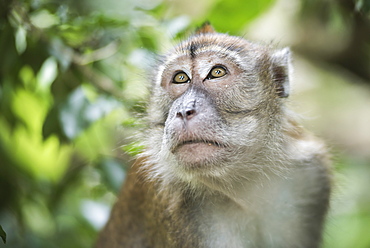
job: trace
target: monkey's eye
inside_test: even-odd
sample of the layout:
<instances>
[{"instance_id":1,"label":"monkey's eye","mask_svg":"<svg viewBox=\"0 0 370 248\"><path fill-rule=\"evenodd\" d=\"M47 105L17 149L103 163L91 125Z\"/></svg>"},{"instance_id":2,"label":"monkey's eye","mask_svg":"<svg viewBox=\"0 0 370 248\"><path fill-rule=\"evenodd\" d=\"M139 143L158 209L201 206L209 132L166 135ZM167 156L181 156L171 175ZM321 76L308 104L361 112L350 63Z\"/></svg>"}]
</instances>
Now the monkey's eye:
<instances>
[{"instance_id":1,"label":"monkey's eye","mask_svg":"<svg viewBox=\"0 0 370 248\"><path fill-rule=\"evenodd\" d=\"M216 66L214 67L213 67L211 71L209 73L207 77L207 79L219 78L225 76L227 73L227 69L222 66Z\"/></svg>"},{"instance_id":2,"label":"monkey's eye","mask_svg":"<svg viewBox=\"0 0 370 248\"><path fill-rule=\"evenodd\" d=\"M173 78L172 83L178 84L187 83L191 80L190 79L186 73L184 72L178 72L178 74L177 72Z\"/></svg>"}]
</instances>

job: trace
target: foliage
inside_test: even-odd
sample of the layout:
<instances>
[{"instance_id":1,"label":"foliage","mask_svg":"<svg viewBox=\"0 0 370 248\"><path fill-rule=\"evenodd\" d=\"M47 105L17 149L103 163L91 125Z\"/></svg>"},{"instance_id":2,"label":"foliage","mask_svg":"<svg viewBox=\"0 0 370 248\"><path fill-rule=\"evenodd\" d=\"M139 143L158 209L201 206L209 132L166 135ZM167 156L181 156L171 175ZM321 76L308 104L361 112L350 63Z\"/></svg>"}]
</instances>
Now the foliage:
<instances>
[{"instance_id":1,"label":"foliage","mask_svg":"<svg viewBox=\"0 0 370 248\"><path fill-rule=\"evenodd\" d=\"M227 1L219 1L215 4L207 15L207 19L221 32L229 32L233 34L238 34L240 31L240 27L241 27L266 11L267 8L270 7L273 1L272 0L252 1L248 1L248 4L240 4L240 0L231 0Z\"/></svg>"},{"instance_id":2,"label":"foliage","mask_svg":"<svg viewBox=\"0 0 370 248\"><path fill-rule=\"evenodd\" d=\"M146 93L146 85L137 85L138 75L147 65L140 61L153 57L152 53L162 44L163 31L156 27L159 23L149 12L157 5L128 1L122 1L126 8L124 13L109 13L108 8L99 12L92 2L67 3L57 4L53 1L10 1L6 2L1 10L0 26L1 30L0 49L2 60L0 67L0 159L1 163L0 186L0 220L8 236L8 244L13 247L91 247L97 230L106 216L124 177L124 166L130 159L119 147L128 143L128 138L138 126L133 124L133 112L142 111L142 100ZM52 244L43 240L54 240ZM136 94L129 93L133 90Z\"/></svg>"}]
</instances>

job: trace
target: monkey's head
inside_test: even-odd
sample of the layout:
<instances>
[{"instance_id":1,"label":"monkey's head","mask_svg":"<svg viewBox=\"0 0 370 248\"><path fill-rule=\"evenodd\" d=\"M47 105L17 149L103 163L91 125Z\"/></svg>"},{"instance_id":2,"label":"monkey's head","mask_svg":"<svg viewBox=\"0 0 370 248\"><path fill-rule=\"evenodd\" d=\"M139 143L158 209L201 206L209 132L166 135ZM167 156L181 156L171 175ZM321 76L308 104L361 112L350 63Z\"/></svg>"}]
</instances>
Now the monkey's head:
<instances>
[{"instance_id":1,"label":"monkey's head","mask_svg":"<svg viewBox=\"0 0 370 248\"><path fill-rule=\"evenodd\" d=\"M289 69L290 51L286 49L276 51L264 46L252 43L244 39L214 32L210 25L206 25L193 36L181 43L165 56L153 74L153 82L152 95L148 108L148 117L151 127L147 135L148 154L156 165L155 172L161 175L179 176L189 181L198 176L211 176L215 177L227 174L231 176L246 170L253 170L257 168L248 168L249 164L257 164L278 153L277 144L279 140L277 134L281 132L284 115L283 101L289 94ZM271 147L271 154L265 152Z\"/></svg>"}]
</instances>

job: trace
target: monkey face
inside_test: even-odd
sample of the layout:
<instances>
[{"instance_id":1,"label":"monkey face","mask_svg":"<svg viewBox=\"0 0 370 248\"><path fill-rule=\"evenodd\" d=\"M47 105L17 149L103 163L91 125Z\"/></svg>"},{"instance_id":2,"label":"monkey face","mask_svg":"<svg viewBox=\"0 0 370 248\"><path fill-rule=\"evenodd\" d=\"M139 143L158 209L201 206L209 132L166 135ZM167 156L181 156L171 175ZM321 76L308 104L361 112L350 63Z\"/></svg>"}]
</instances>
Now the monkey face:
<instances>
[{"instance_id":1,"label":"monkey face","mask_svg":"<svg viewBox=\"0 0 370 248\"><path fill-rule=\"evenodd\" d=\"M248 156L252 159L260 148L267 143L269 133L273 132L271 124L278 123L278 119L274 119L281 106L277 91L285 88L274 78L274 71L279 72L279 80L285 80L284 69L274 70L274 57L264 48L251 43L243 39L222 34L208 34L196 36L176 47L164 60L158 68L154 86L149 117L162 119L163 123L156 137L156 144L162 143L160 151L165 161L172 161L174 167L189 170L200 170L209 172L217 168L225 168L230 164L237 165L239 160L245 161ZM151 114L159 111L161 114Z\"/></svg>"}]
</instances>

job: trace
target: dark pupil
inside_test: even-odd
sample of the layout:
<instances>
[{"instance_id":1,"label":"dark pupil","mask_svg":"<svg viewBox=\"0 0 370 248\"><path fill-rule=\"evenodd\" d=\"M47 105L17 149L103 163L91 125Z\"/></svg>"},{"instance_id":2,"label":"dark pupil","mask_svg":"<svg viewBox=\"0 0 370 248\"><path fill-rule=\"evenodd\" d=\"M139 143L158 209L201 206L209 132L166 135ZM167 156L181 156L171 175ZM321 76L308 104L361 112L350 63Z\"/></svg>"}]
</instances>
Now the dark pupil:
<instances>
[{"instance_id":1,"label":"dark pupil","mask_svg":"<svg viewBox=\"0 0 370 248\"><path fill-rule=\"evenodd\" d=\"M181 81L185 79L185 76L184 75L180 75L179 78L180 82Z\"/></svg>"},{"instance_id":2,"label":"dark pupil","mask_svg":"<svg viewBox=\"0 0 370 248\"><path fill-rule=\"evenodd\" d=\"M218 69L214 72L217 74L221 74L222 72L222 71Z\"/></svg>"}]
</instances>

